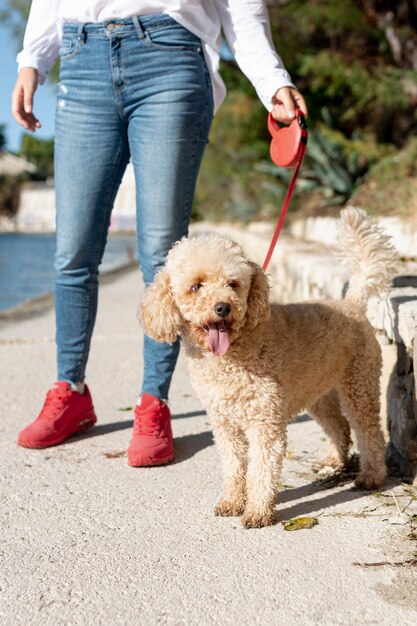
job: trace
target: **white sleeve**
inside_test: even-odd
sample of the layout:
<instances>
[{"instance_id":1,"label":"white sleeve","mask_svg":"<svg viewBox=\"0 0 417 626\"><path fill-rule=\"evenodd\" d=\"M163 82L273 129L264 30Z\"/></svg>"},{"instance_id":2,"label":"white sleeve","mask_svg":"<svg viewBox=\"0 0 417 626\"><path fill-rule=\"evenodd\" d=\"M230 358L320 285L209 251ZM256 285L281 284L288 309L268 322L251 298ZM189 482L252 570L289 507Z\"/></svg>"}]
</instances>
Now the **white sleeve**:
<instances>
[{"instance_id":1,"label":"white sleeve","mask_svg":"<svg viewBox=\"0 0 417 626\"><path fill-rule=\"evenodd\" d=\"M269 19L267 10L263 0L215 0L226 39L240 68L254 86L260 99L268 110L272 109L271 99L280 87L295 87L273 45Z\"/></svg>"},{"instance_id":2,"label":"white sleeve","mask_svg":"<svg viewBox=\"0 0 417 626\"><path fill-rule=\"evenodd\" d=\"M23 44L23 50L17 55L18 69L26 67L30 67L38 70L40 84L44 82L48 74L55 62L58 56L60 44L57 11L57 1L39 0L33 0L25 32Z\"/></svg>"}]
</instances>

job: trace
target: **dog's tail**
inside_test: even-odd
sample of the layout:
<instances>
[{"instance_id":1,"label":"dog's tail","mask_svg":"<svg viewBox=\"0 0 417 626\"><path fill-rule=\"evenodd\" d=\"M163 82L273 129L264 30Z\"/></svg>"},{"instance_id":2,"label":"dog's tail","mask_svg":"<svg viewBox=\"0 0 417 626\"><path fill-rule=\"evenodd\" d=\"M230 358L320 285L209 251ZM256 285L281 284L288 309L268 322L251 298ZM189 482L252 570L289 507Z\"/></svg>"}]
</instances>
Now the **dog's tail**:
<instances>
[{"instance_id":1,"label":"dog's tail","mask_svg":"<svg viewBox=\"0 0 417 626\"><path fill-rule=\"evenodd\" d=\"M390 242L390 237L385 234L375 219L368 216L365 211L351 206L341 211L341 219L338 237L339 255L352 272L347 292L346 299L356 303L365 311L369 297L381 295L388 290L391 285L393 277L396 273L399 259L397 252Z\"/></svg>"}]
</instances>

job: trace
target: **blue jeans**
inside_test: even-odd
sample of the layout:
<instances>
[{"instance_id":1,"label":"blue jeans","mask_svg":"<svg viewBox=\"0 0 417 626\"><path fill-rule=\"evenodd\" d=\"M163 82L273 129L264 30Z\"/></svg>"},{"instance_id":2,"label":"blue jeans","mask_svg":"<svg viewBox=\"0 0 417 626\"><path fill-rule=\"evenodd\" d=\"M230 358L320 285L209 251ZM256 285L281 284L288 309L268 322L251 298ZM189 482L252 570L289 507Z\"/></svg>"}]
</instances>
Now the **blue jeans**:
<instances>
[{"instance_id":1,"label":"blue jeans","mask_svg":"<svg viewBox=\"0 0 417 626\"><path fill-rule=\"evenodd\" d=\"M197 176L213 115L211 84L199 39L167 15L155 14L138 18L118 19L101 23L65 24L60 56L61 64L56 110L55 171L57 222L56 280L55 295L58 361L58 381L83 382L97 308L98 270L105 248L112 207L127 164L131 157L135 172L138 255L145 284L149 284L162 266L172 244L187 233ZM157 343L145 336L143 391L166 399L179 350L179 341L172 346ZM138 304L132 300L132 310Z\"/></svg>"}]
</instances>

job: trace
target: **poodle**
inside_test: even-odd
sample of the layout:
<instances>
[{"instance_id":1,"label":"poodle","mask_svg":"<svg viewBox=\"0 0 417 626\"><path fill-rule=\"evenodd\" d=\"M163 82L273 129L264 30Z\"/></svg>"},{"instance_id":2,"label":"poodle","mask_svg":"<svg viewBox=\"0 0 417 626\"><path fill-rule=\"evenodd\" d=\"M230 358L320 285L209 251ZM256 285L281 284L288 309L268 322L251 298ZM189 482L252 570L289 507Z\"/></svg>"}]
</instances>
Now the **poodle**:
<instances>
[{"instance_id":1,"label":"poodle","mask_svg":"<svg viewBox=\"0 0 417 626\"><path fill-rule=\"evenodd\" d=\"M170 250L165 266L146 290L139 309L139 317L147 334L158 342L172 343L180 336L193 386L210 418L224 470L224 494L213 511L220 516L241 516L245 528L272 525L282 462L285 455L287 422L304 409L319 422L333 444L325 464L340 467L347 461L350 444L350 427L355 431L360 455L360 470L354 484L358 488L368 490L381 487L386 477L383 434L380 425L379 411L381 351L373 330L365 314L368 298L381 293L389 287L396 268L397 254L375 221L360 209L349 208L342 211L340 240L342 251L351 261L352 275L345 299L270 305L268 278L262 269L247 257L236 242L215 234L182 239Z\"/></svg>"}]
</instances>

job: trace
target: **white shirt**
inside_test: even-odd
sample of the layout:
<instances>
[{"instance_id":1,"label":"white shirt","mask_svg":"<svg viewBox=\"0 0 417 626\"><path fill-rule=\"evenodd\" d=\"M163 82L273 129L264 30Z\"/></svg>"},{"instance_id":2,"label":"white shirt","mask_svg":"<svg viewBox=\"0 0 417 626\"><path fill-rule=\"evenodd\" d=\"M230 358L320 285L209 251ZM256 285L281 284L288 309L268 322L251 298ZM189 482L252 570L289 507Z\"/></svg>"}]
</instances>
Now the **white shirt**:
<instances>
[{"instance_id":1,"label":"white shirt","mask_svg":"<svg viewBox=\"0 0 417 626\"><path fill-rule=\"evenodd\" d=\"M166 13L202 40L206 61L212 82L215 111L225 97L226 90L219 73L221 28L239 66L254 86L265 107L270 110L272 106L271 99L280 87L294 86L288 73L273 46L268 16L264 0L52 0L33 0L25 33L23 49L17 56L19 68L30 67L38 70L40 82L43 83L58 56L63 22L87 23L157 13Z\"/></svg>"}]
</instances>

